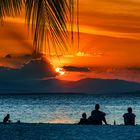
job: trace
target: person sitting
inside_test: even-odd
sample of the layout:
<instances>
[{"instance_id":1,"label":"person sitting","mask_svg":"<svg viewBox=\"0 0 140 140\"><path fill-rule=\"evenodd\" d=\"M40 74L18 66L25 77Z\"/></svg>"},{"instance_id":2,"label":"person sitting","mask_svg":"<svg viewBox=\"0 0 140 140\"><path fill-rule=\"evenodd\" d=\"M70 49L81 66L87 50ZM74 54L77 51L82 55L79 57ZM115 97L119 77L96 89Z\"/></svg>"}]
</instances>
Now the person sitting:
<instances>
[{"instance_id":1,"label":"person sitting","mask_svg":"<svg viewBox=\"0 0 140 140\"><path fill-rule=\"evenodd\" d=\"M82 116L82 118L81 118L79 123L78 124L82 125L86 125L87 123L87 117L86 113L83 113Z\"/></svg>"},{"instance_id":2,"label":"person sitting","mask_svg":"<svg viewBox=\"0 0 140 140\"><path fill-rule=\"evenodd\" d=\"M8 114L4 117L3 122L4 123L10 123L11 122L10 119L10 114Z\"/></svg>"},{"instance_id":3,"label":"person sitting","mask_svg":"<svg viewBox=\"0 0 140 140\"><path fill-rule=\"evenodd\" d=\"M21 123L20 119L19 121L18 119L17 123Z\"/></svg>"},{"instance_id":4,"label":"person sitting","mask_svg":"<svg viewBox=\"0 0 140 140\"><path fill-rule=\"evenodd\" d=\"M124 120L124 124L127 125L135 125L135 116L136 118L135 114L132 113L132 108L130 107L127 109L128 113L125 113L123 116Z\"/></svg>"},{"instance_id":5,"label":"person sitting","mask_svg":"<svg viewBox=\"0 0 140 140\"><path fill-rule=\"evenodd\" d=\"M106 117L105 119L106 114L104 112L100 111L99 112L100 106L101 105L97 104L95 106L95 111L94 109L91 113L91 115L88 119L88 123L94 125L102 125L102 121L103 122L107 125L108 125L106 121Z\"/></svg>"}]
</instances>

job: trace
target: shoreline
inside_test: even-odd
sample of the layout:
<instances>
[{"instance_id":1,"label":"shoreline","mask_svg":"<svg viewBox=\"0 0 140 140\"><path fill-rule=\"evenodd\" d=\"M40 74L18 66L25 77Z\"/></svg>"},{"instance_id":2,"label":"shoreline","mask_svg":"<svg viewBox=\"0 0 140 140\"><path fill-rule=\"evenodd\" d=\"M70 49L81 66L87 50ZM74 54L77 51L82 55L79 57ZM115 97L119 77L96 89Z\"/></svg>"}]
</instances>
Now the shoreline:
<instances>
[{"instance_id":1,"label":"shoreline","mask_svg":"<svg viewBox=\"0 0 140 140\"><path fill-rule=\"evenodd\" d=\"M81 96L79 95L88 96L111 96L109 97L114 96L132 96L130 95L136 96L140 96L140 91L132 92L120 92L104 93L96 93L92 92L94 93L78 92L28 92L25 91L21 92L0 92L0 96L8 96L6 95L11 96L24 96L22 95L27 96L32 96L30 95L39 96L45 95L43 96L54 95L77 95Z\"/></svg>"}]
</instances>

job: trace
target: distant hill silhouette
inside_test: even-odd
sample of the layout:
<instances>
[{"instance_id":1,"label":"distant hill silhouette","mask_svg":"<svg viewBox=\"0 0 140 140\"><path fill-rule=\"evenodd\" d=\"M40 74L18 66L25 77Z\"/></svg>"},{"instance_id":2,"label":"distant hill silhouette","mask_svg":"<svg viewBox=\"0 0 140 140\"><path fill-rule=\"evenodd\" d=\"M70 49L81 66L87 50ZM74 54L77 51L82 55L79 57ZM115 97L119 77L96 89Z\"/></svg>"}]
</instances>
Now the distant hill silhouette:
<instances>
[{"instance_id":1,"label":"distant hill silhouette","mask_svg":"<svg viewBox=\"0 0 140 140\"><path fill-rule=\"evenodd\" d=\"M95 79L89 78L91 79L83 79L79 81L74 83L71 88L76 90L77 89L78 89L84 92L96 92L101 93L118 92L135 91L140 89L140 85L139 83L124 81L125 80L121 80L113 79L115 80L109 79Z\"/></svg>"},{"instance_id":2,"label":"distant hill silhouette","mask_svg":"<svg viewBox=\"0 0 140 140\"><path fill-rule=\"evenodd\" d=\"M0 84L0 93L9 93L7 92L18 93L48 93L52 92L59 93L65 92L80 93L95 94L114 93L120 93L140 91L140 83L131 82L120 80L102 79L94 79L90 78L92 79L84 79L77 81L71 81L73 82L67 81L63 81L55 79L47 80L24 80L16 82L16 81L11 83L10 81L8 82L4 82Z\"/></svg>"},{"instance_id":3,"label":"distant hill silhouette","mask_svg":"<svg viewBox=\"0 0 140 140\"><path fill-rule=\"evenodd\" d=\"M63 85L62 89L65 91L72 92L81 92L93 94L96 93L113 93L130 92L140 90L140 83L124 81L125 80L121 80L113 79L115 80L109 79L95 79L89 78L91 79L84 79L74 82L70 82L64 83L64 82L63 80Z\"/></svg>"}]
</instances>

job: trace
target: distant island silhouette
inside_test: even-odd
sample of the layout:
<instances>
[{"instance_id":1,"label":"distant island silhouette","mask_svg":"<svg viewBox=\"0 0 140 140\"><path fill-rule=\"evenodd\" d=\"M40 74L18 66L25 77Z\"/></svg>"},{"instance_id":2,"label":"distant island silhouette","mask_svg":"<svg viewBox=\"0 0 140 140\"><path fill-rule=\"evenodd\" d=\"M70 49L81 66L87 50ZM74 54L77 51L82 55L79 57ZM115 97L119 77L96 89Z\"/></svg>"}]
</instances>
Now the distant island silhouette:
<instances>
[{"instance_id":1,"label":"distant island silhouette","mask_svg":"<svg viewBox=\"0 0 140 140\"><path fill-rule=\"evenodd\" d=\"M101 79L84 79L77 81L71 81L73 82L67 81L63 81L55 79L52 79L48 80L35 80L9 81L0 81L0 94L6 94L4 93L11 94L24 94L28 93L35 94L40 94L40 93L44 94L55 93L59 94L68 93L87 94L108 94L112 93L117 94L126 93L131 94L132 92L138 94L140 90L140 85L139 83L131 82L120 80Z\"/></svg>"}]
</instances>

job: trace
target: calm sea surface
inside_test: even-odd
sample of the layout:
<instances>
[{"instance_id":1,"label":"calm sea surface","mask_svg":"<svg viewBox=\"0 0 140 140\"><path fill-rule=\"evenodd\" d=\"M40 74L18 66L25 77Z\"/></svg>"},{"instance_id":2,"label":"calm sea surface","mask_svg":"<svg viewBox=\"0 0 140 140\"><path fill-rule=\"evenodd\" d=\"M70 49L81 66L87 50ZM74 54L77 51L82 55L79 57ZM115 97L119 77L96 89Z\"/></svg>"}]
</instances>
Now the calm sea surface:
<instances>
[{"instance_id":1,"label":"calm sea surface","mask_svg":"<svg viewBox=\"0 0 140 140\"><path fill-rule=\"evenodd\" d=\"M42 122L43 123L77 123L79 120L83 112L86 112L88 116L89 116L94 107L95 104L98 103L101 105L101 110L105 112L107 114L106 118L108 123L113 124L114 120L115 120L117 124L122 124L123 120L122 115L126 112L127 108L128 107L132 107L137 117L136 118L136 123L140 125L140 96L128 95L119 96L115 95L114 96L110 95L79 95L75 94L61 95L52 94L48 95L27 95L29 96L23 95L18 96L16 95L11 96L9 95L0 95L0 121L2 121L4 116L8 113L12 116L11 117L12 122L16 122L17 120L21 120L21 122L38 123Z\"/></svg>"}]
</instances>

